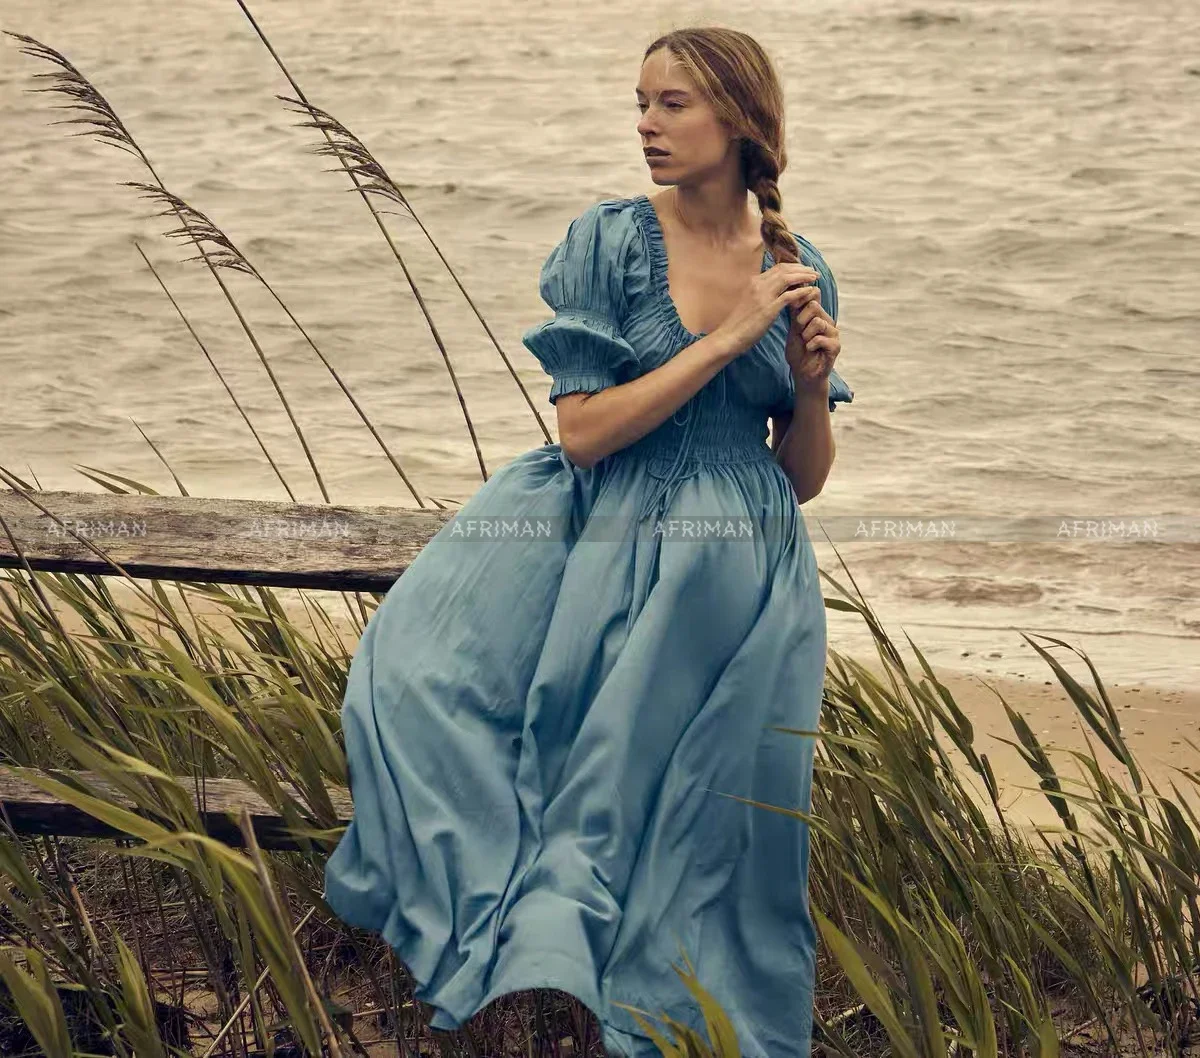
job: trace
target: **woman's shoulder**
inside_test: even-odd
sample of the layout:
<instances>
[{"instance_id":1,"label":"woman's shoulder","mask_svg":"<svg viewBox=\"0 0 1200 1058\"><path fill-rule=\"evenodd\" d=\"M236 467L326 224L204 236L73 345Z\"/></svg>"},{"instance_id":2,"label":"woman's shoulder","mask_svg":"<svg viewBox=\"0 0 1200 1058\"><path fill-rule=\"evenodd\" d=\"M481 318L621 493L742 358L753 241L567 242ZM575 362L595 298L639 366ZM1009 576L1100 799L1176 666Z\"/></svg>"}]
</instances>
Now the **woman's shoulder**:
<instances>
[{"instance_id":1,"label":"woman's shoulder","mask_svg":"<svg viewBox=\"0 0 1200 1058\"><path fill-rule=\"evenodd\" d=\"M828 266L822 253L808 238L796 232L790 232L796 241L802 263L806 263L818 266L827 270Z\"/></svg>"},{"instance_id":2,"label":"woman's shoulder","mask_svg":"<svg viewBox=\"0 0 1200 1058\"><path fill-rule=\"evenodd\" d=\"M636 197L612 197L593 202L574 217L568 227L568 239L583 246L594 243L601 243L618 251L627 246L637 227ZM621 254L617 252L616 257L621 258Z\"/></svg>"},{"instance_id":3,"label":"woman's shoulder","mask_svg":"<svg viewBox=\"0 0 1200 1058\"><path fill-rule=\"evenodd\" d=\"M614 260L620 258L620 249L628 240L635 226L634 200L630 198L609 198L592 203L571 218L566 226L566 230L551 254L551 260L566 258L578 261L595 260L603 250Z\"/></svg>"},{"instance_id":4,"label":"woman's shoulder","mask_svg":"<svg viewBox=\"0 0 1200 1058\"><path fill-rule=\"evenodd\" d=\"M588 205L568 222L565 233L551 251L541 268L540 288L543 299L553 306L602 307L615 319L622 319L647 283L648 270L636 215L636 200L632 198L606 198Z\"/></svg>"},{"instance_id":5,"label":"woman's shoulder","mask_svg":"<svg viewBox=\"0 0 1200 1058\"><path fill-rule=\"evenodd\" d=\"M574 272L578 281L595 284L601 282L608 286L614 299L625 309L649 286L649 260L638 215L638 196L606 198L589 204L569 222L566 234L547 260L542 276L561 268Z\"/></svg>"},{"instance_id":6,"label":"woman's shoulder","mask_svg":"<svg viewBox=\"0 0 1200 1058\"><path fill-rule=\"evenodd\" d=\"M615 223L623 220L627 222L633 219L637 200L640 196L611 197L596 201L589 205L580 213L579 217L595 218L610 223Z\"/></svg>"}]
</instances>

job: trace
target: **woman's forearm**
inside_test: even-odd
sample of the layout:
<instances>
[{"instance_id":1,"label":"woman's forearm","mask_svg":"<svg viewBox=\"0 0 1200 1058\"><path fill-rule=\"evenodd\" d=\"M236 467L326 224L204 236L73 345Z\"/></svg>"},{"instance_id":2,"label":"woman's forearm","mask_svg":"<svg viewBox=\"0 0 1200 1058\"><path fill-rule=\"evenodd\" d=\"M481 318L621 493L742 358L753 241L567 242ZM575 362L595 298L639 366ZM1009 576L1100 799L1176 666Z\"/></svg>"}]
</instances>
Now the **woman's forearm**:
<instances>
[{"instance_id":1,"label":"woman's forearm","mask_svg":"<svg viewBox=\"0 0 1200 1058\"><path fill-rule=\"evenodd\" d=\"M836 454L828 401L828 380L818 386L797 386L790 422L778 448L776 458L793 486L799 504L803 504L820 493L831 469Z\"/></svg>"},{"instance_id":2,"label":"woman's forearm","mask_svg":"<svg viewBox=\"0 0 1200 1058\"><path fill-rule=\"evenodd\" d=\"M587 469L606 456L626 447L652 431L683 405L738 355L717 331L686 346L662 365L626 383L612 386L593 394L565 394L556 401L560 443L564 452L574 465Z\"/></svg>"}]
</instances>

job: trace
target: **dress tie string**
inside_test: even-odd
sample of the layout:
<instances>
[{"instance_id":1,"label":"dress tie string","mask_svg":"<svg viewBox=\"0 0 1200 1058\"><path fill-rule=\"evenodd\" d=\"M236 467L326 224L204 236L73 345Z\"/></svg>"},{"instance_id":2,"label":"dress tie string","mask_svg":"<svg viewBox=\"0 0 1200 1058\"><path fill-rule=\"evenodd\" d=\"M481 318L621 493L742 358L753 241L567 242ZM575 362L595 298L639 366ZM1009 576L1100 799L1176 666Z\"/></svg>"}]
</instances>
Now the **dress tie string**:
<instances>
[{"instance_id":1,"label":"dress tie string","mask_svg":"<svg viewBox=\"0 0 1200 1058\"><path fill-rule=\"evenodd\" d=\"M698 419L693 403L699 397L693 397L685 405L687 416L682 423L676 418L679 409L671 416L676 425L684 425L685 429L680 446L666 475L650 492L641 508L639 519L643 520L655 511L656 504L660 509L660 513L664 513L678 487L687 476L690 450L696 423Z\"/></svg>"}]
</instances>

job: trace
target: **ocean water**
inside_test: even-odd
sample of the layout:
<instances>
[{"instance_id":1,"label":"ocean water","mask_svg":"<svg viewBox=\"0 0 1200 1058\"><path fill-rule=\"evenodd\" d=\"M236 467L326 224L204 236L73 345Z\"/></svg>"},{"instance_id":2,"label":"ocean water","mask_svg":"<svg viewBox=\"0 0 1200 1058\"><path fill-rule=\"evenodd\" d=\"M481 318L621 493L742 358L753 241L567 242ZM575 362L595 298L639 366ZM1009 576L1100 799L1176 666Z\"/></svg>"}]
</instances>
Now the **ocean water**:
<instances>
[{"instance_id":1,"label":"ocean water","mask_svg":"<svg viewBox=\"0 0 1200 1058\"><path fill-rule=\"evenodd\" d=\"M1051 679L1020 632L1056 636L1088 652L1105 678L1185 687L1200 684L1200 13L1178 0L1007 0L708 3L461 1L448 5L302 0L251 8L307 95L361 137L405 192L553 429L548 380L519 337L547 312L537 293L537 269L572 217L600 198L654 191L639 151L633 90L644 45L670 27L711 20L753 32L772 54L786 85L789 165L781 180L788 223L820 247L840 282L841 371L856 395L833 416L839 454L825 491L804 509L822 569L845 584L848 570L891 633L910 636L937 666ZM166 231L172 224L121 182L146 179L139 162L53 121L59 97L26 93L49 66L24 56L7 36L0 41L0 464L51 489L95 489L79 468L100 466L172 492L171 478L137 429L142 428L194 494L287 498L213 370L136 249L149 256L302 500L320 494L268 377L213 280ZM367 209L277 96L291 90L233 0L66 2L6 0L0 28L28 34L66 54L109 99L170 190L212 218L265 275L357 397L423 495L465 499L482 479L458 398L416 297ZM352 408L272 297L248 276L224 273L279 378L336 502L414 503ZM379 202L461 384L489 469L544 441L538 423L488 335L416 222ZM830 613L830 646L853 655L867 644L857 620ZM1139 539L1100 538L1073 526L1079 518L1113 519ZM1009 521L1039 517L1043 535L1014 540Z\"/></svg>"}]
</instances>

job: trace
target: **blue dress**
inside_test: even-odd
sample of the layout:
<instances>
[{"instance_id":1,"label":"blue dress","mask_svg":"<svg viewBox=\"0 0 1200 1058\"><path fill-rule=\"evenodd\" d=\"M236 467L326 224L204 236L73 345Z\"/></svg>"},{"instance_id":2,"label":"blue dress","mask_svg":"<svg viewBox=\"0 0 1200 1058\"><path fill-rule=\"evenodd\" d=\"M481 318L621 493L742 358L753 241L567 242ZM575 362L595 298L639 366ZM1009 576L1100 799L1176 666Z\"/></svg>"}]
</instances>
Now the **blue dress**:
<instances>
[{"instance_id":1,"label":"blue dress","mask_svg":"<svg viewBox=\"0 0 1200 1058\"><path fill-rule=\"evenodd\" d=\"M609 1053L640 1057L659 1054L621 1003L704 1026L673 965L686 953L702 983L728 1012L746 1058L806 1058L810 1053L816 939L807 899L809 832L803 822L723 795L808 810L813 766L813 739L771 728L817 729L826 662L826 622L814 553L792 487L767 444L767 416L791 408L794 384L783 353L789 320L785 311L756 346L731 363L658 429L586 470L573 465L557 443L531 450L501 467L426 546L372 615L350 666L342 714L354 816L326 867L327 901L343 921L381 933L412 973L418 998L432 1005L434 1028L455 1028L492 1000L512 991L548 986L574 994L598 1016ZM597 202L574 220L541 269L540 290L556 315L525 333L524 342L554 380L550 396L602 390L653 369L699 337L684 329L669 295L663 235L651 201L643 196ZM817 250L798 236L802 259L819 271L822 306L837 319L835 280ZM853 393L834 373L829 402L850 401ZM718 517L734 527L705 534L697 526Z\"/></svg>"}]
</instances>

